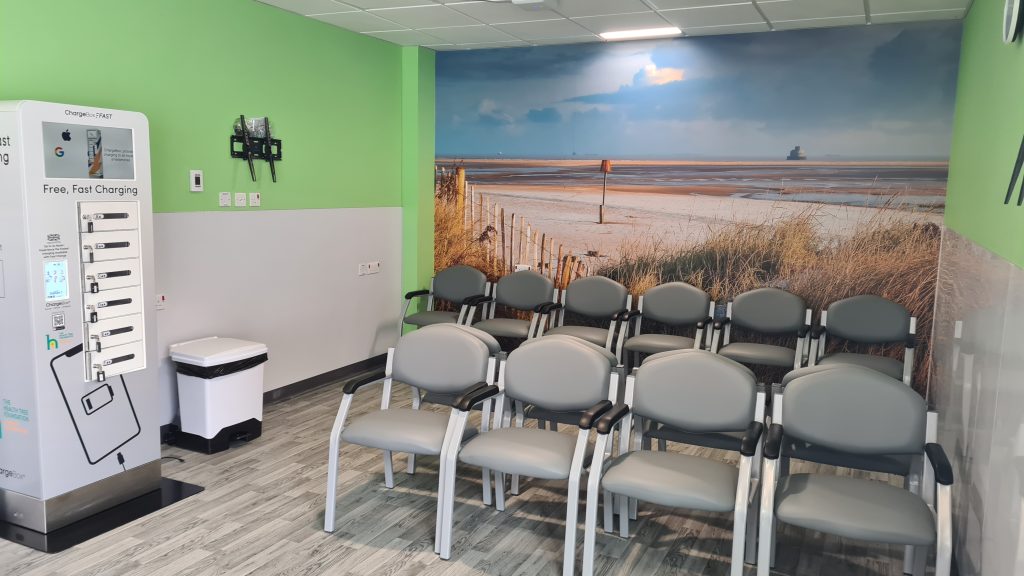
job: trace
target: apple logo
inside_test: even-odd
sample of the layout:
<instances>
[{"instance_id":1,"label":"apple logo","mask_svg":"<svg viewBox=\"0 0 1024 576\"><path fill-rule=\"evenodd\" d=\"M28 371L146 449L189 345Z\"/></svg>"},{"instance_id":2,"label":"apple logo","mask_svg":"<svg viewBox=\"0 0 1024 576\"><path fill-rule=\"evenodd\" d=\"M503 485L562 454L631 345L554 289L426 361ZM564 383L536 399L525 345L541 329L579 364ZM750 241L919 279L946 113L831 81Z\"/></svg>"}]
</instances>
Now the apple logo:
<instances>
[{"instance_id":1,"label":"apple logo","mask_svg":"<svg viewBox=\"0 0 1024 576\"><path fill-rule=\"evenodd\" d=\"M61 134L63 141L67 142L71 140L71 135L70 130L66 130Z\"/></svg>"}]
</instances>

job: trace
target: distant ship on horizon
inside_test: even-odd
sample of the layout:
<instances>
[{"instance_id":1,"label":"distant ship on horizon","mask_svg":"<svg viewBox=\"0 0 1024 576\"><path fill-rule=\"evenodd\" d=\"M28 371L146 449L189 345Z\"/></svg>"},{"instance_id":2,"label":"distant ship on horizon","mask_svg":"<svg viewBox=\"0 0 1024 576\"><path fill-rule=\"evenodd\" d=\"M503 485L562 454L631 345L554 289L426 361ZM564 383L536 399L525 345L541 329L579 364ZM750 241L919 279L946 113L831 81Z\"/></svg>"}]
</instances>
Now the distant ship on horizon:
<instances>
[{"instance_id":1,"label":"distant ship on horizon","mask_svg":"<svg viewBox=\"0 0 1024 576\"><path fill-rule=\"evenodd\" d=\"M807 158L806 153L803 151L801 146L797 145L790 152L786 160L806 160Z\"/></svg>"}]
</instances>

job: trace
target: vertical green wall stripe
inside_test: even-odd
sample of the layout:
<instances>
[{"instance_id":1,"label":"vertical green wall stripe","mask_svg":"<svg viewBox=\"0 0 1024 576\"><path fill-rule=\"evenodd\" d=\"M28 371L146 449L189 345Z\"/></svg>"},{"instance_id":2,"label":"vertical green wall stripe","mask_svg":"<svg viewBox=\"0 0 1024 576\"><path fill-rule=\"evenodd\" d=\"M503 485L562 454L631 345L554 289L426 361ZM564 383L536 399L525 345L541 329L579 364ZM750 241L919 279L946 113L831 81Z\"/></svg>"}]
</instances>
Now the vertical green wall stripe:
<instances>
[{"instance_id":1,"label":"vertical green wall stripe","mask_svg":"<svg viewBox=\"0 0 1024 576\"><path fill-rule=\"evenodd\" d=\"M947 226L1019 266L1024 268L1024 207L1016 207L1016 192L1010 206L1002 204L1024 131L1024 41L1019 40L1012 45L1002 44L1001 36L1004 0L975 0L964 26L950 167L949 189L945 217Z\"/></svg>"},{"instance_id":2,"label":"vertical green wall stripe","mask_svg":"<svg viewBox=\"0 0 1024 576\"><path fill-rule=\"evenodd\" d=\"M403 244L404 263L403 274L403 290L408 291L426 287L433 272L433 248L435 121L435 53L431 50L415 47L404 47L402 53L402 168Z\"/></svg>"},{"instance_id":3,"label":"vertical green wall stripe","mask_svg":"<svg viewBox=\"0 0 1024 576\"><path fill-rule=\"evenodd\" d=\"M402 205L402 119L403 53L400 47L250 0L0 0L0 100L33 99L136 110L145 113L150 119L155 211L164 212L217 210L217 192L262 192L262 209L293 209L396 206ZM228 157L228 138L237 115L270 116L276 135L283 140L284 161L278 165L279 183L272 183L267 165L258 161L258 183L252 183L245 162ZM188 192L188 169L205 170L206 192Z\"/></svg>"}]
</instances>

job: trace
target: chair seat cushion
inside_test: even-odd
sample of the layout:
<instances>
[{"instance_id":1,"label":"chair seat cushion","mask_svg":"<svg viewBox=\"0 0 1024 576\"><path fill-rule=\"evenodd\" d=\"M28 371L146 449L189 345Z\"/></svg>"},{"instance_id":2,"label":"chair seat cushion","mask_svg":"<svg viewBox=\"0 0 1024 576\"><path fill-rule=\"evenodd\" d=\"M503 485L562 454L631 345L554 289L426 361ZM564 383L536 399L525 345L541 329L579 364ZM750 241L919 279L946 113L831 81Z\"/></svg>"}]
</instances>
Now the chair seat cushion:
<instances>
[{"instance_id":1,"label":"chair seat cushion","mask_svg":"<svg viewBox=\"0 0 1024 576\"><path fill-rule=\"evenodd\" d=\"M636 451L618 457L609 464L602 481L604 487L611 492L666 506L721 512L734 510L735 497L739 471L735 466L696 456L668 452Z\"/></svg>"},{"instance_id":2,"label":"chair seat cushion","mask_svg":"<svg viewBox=\"0 0 1024 576\"><path fill-rule=\"evenodd\" d=\"M608 334L608 329L596 327L578 326L559 326L546 331L543 335L567 335L582 339L602 347L606 345Z\"/></svg>"},{"instance_id":3,"label":"chair seat cushion","mask_svg":"<svg viewBox=\"0 0 1024 576\"><path fill-rule=\"evenodd\" d=\"M739 451L745 434L743 431L735 432L695 433L686 431L667 425L656 423L645 434L651 438L660 439L697 446L732 451Z\"/></svg>"},{"instance_id":4,"label":"chair seat cushion","mask_svg":"<svg viewBox=\"0 0 1024 576\"><path fill-rule=\"evenodd\" d=\"M624 348L629 351L651 354L682 349L690 349L694 347L694 339L688 337L665 334L641 334L628 339L625 343Z\"/></svg>"},{"instance_id":5,"label":"chair seat cushion","mask_svg":"<svg viewBox=\"0 0 1024 576\"><path fill-rule=\"evenodd\" d=\"M540 479L568 479L576 442L576 437L557 432L528 428L502 428L479 435L467 443L461 450L460 460L468 464L509 473L516 473Z\"/></svg>"},{"instance_id":6,"label":"chair seat cushion","mask_svg":"<svg viewBox=\"0 0 1024 576\"><path fill-rule=\"evenodd\" d=\"M396 409L375 411L356 418L343 430L342 441L363 446L413 454L440 455L449 419L449 413L426 410ZM476 429L467 428L465 437L471 437L477 433Z\"/></svg>"},{"instance_id":7,"label":"chair seat cushion","mask_svg":"<svg viewBox=\"0 0 1024 576\"><path fill-rule=\"evenodd\" d=\"M922 499L906 490L881 482L850 477L815 474L795 474L781 479L776 494L776 513L779 520L796 526L858 540L903 545L931 545L936 539L936 525L931 511Z\"/></svg>"},{"instance_id":8,"label":"chair seat cushion","mask_svg":"<svg viewBox=\"0 0 1024 576\"><path fill-rule=\"evenodd\" d=\"M851 364L861 366L872 369L887 375L896 379L902 379L903 375L904 366L903 362L894 358L876 355L849 353L837 353L827 355L818 361L818 365L832 365Z\"/></svg>"},{"instance_id":9,"label":"chair seat cushion","mask_svg":"<svg viewBox=\"0 0 1024 576\"><path fill-rule=\"evenodd\" d=\"M472 326L494 336L502 337L521 338L525 339L529 334L530 322L526 320L503 318L494 318L480 321Z\"/></svg>"},{"instance_id":10,"label":"chair seat cushion","mask_svg":"<svg viewBox=\"0 0 1024 576\"><path fill-rule=\"evenodd\" d=\"M740 343L731 343L721 348L719 352L722 356L744 364L753 364L786 367L793 367L795 360L796 350L779 346L756 343L738 342Z\"/></svg>"},{"instance_id":11,"label":"chair seat cushion","mask_svg":"<svg viewBox=\"0 0 1024 576\"><path fill-rule=\"evenodd\" d=\"M456 323L458 319L458 313L447 311L424 311L405 317L404 323L418 326L424 326L436 324L451 323Z\"/></svg>"},{"instance_id":12,"label":"chair seat cushion","mask_svg":"<svg viewBox=\"0 0 1024 576\"><path fill-rule=\"evenodd\" d=\"M911 468L913 457L909 455L868 455L847 453L804 442L800 440L787 438L783 446L783 455L799 459L828 465L902 476L907 476Z\"/></svg>"}]
</instances>

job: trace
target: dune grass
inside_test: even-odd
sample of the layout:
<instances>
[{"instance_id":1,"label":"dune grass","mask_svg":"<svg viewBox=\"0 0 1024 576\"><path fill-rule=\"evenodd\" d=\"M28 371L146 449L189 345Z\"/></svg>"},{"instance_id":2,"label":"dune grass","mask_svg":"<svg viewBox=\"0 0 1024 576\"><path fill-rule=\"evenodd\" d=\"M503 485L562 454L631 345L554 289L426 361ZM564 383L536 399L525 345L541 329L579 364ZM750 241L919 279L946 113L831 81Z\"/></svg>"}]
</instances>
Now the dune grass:
<instances>
[{"instance_id":1,"label":"dune grass","mask_svg":"<svg viewBox=\"0 0 1024 576\"><path fill-rule=\"evenodd\" d=\"M927 383L931 352L931 336L939 248L941 237L939 227L928 223L913 223L887 218L884 212L846 238L830 236L815 225L813 211L800 216L765 224L751 225L730 223L712 232L706 240L689 246L664 246L654 241L636 241L623 248L620 259L599 269L596 273L618 280L637 295L663 282L681 280L702 288L720 303L748 290L768 286L781 288L801 296L816 314L834 301L860 294L875 294L902 304L918 319L919 345L917 349L915 389L924 393ZM900 357L899 346L889 350L875 350Z\"/></svg>"}]
</instances>

